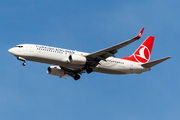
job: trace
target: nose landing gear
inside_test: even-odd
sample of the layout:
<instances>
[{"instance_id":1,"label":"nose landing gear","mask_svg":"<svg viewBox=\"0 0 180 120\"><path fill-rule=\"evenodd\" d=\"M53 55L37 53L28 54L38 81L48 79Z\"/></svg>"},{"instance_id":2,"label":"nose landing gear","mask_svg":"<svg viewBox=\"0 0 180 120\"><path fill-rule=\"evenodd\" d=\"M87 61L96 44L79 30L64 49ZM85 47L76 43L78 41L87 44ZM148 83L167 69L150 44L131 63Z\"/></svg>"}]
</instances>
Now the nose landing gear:
<instances>
[{"instance_id":1,"label":"nose landing gear","mask_svg":"<svg viewBox=\"0 0 180 120\"><path fill-rule=\"evenodd\" d=\"M24 60L24 63L21 64L24 66L26 66L26 62Z\"/></svg>"},{"instance_id":2,"label":"nose landing gear","mask_svg":"<svg viewBox=\"0 0 180 120\"><path fill-rule=\"evenodd\" d=\"M25 66L26 66L26 62L25 61L26 59L21 57L17 57L18 60L23 61L22 65Z\"/></svg>"}]
</instances>

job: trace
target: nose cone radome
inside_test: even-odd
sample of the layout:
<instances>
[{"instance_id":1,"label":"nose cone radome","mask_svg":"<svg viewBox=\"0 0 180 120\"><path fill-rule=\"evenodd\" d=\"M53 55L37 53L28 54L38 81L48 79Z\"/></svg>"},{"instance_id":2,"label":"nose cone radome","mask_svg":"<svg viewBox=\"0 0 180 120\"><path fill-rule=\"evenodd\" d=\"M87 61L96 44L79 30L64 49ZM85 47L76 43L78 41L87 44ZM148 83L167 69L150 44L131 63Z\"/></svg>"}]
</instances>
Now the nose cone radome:
<instances>
[{"instance_id":1,"label":"nose cone radome","mask_svg":"<svg viewBox=\"0 0 180 120\"><path fill-rule=\"evenodd\" d=\"M7 51L10 53L12 53L12 48Z\"/></svg>"},{"instance_id":2,"label":"nose cone radome","mask_svg":"<svg viewBox=\"0 0 180 120\"><path fill-rule=\"evenodd\" d=\"M14 55L14 50L15 49L11 48L7 51L10 53L13 55Z\"/></svg>"}]
</instances>

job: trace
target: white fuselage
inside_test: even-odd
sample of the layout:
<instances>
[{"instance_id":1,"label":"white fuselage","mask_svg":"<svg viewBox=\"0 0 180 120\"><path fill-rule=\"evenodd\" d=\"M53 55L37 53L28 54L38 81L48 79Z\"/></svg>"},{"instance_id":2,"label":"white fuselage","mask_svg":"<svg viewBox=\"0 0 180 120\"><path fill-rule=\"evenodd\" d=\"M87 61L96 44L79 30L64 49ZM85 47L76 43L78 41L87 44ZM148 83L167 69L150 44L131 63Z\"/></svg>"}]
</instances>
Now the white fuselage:
<instances>
[{"instance_id":1,"label":"white fuselage","mask_svg":"<svg viewBox=\"0 0 180 120\"><path fill-rule=\"evenodd\" d=\"M22 44L10 49L9 48L9 52L15 56L17 57L21 57L27 60L37 62L55 65L68 68L76 69L83 70L81 69L85 66L83 65L77 64L73 64L70 62L68 62L68 57L73 54L85 56L89 54L89 53L82 52L71 50L53 47L46 46L42 45L28 44ZM105 60L101 60L99 64L92 70L95 72L97 72L109 74L126 74L139 73L137 74L147 71L148 71L151 69L142 67L140 63L138 63L122 59L110 57ZM21 46L23 47L18 47Z\"/></svg>"}]
</instances>

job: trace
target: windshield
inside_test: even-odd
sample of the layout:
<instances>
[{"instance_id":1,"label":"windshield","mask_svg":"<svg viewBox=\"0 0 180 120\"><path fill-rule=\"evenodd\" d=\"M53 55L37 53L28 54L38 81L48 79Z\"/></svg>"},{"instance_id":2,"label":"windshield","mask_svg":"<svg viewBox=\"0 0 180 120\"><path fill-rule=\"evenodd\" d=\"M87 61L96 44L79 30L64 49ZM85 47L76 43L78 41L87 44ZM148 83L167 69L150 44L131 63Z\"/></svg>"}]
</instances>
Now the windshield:
<instances>
[{"instance_id":1,"label":"windshield","mask_svg":"<svg viewBox=\"0 0 180 120\"><path fill-rule=\"evenodd\" d=\"M23 48L23 46L14 46L16 47Z\"/></svg>"}]
</instances>

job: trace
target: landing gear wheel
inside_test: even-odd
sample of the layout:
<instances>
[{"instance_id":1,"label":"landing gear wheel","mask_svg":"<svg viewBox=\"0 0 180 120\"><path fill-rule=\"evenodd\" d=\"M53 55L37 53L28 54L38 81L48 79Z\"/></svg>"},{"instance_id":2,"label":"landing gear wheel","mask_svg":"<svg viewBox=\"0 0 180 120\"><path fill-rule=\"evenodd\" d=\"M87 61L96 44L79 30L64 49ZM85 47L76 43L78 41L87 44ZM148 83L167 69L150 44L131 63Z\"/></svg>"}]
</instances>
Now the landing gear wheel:
<instances>
[{"instance_id":1,"label":"landing gear wheel","mask_svg":"<svg viewBox=\"0 0 180 120\"><path fill-rule=\"evenodd\" d=\"M94 70L92 68L88 68L86 71L88 74L92 72Z\"/></svg>"},{"instance_id":2,"label":"landing gear wheel","mask_svg":"<svg viewBox=\"0 0 180 120\"><path fill-rule=\"evenodd\" d=\"M74 76L74 80L76 80L80 79L80 74L79 76L78 74Z\"/></svg>"},{"instance_id":3,"label":"landing gear wheel","mask_svg":"<svg viewBox=\"0 0 180 120\"><path fill-rule=\"evenodd\" d=\"M26 66L26 62L25 62L21 65Z\"/></svg>"}]
</instances>

